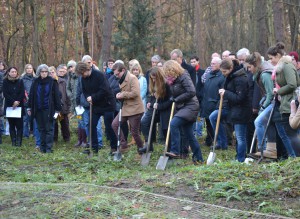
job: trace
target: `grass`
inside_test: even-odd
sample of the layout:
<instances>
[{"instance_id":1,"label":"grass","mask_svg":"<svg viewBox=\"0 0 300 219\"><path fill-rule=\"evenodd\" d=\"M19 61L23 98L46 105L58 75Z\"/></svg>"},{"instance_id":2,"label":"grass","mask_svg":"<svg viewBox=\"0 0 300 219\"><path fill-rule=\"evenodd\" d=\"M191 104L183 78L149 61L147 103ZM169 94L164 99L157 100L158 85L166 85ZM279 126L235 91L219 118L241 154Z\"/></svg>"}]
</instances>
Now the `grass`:
<instances>
[{"instance_id":1,"label":"grass","mask_svg":"<svg viewBox=\"0 0 300 219\"><path fill-rule=\"evenodd\" d=\"M109 150L107 146L96 156L90 159L85 155L81 153L82 149L72 148L75 141L75 133L70 144L59 144L55 145L53 154L42 154L35 150L28 140L24 140L23 146L19 148L11 147L9 137L4 137L4 142L0 147L0 182L45 183L85 183L122 188L131 188L153 193L162 194L179 198L209 203L242 210L300 218L299 204L300 200L300 162L299 158L275 163L268 163L247 165L234 161L235 152L233 148L227 151L217 151L217 160L214 166L192 166L191 158L184 160L178 160L168 165L165 171L156 171L155 167L164 146L156 144L155 151L151 156L150 164L146 167L140 166L140 160L136 159L136 150L133 146L130 151L124 155L122 162L114 162L109 155ZM65 212L59 208L69 206L69 210L76 208L76 212L87 212L88 201L82 205L75 204L73 200L64 202L55 208L57 212ZM100 209L103 203L98 200L88 200L93 203L93 209ZM137 213L134 208L123 206L126 210L125 215L131 215ZM202 146L202 152L206 160L209 153L209 147ZM100 197L107 202L105 206L109 206L111 199L110 194L106 194L107 198ZM0 196L6 197L10 195L0 190ZM0 214L3 202L0 201ZM29 202L35 202L34 198Z\"/></svg>"}]
</instances>

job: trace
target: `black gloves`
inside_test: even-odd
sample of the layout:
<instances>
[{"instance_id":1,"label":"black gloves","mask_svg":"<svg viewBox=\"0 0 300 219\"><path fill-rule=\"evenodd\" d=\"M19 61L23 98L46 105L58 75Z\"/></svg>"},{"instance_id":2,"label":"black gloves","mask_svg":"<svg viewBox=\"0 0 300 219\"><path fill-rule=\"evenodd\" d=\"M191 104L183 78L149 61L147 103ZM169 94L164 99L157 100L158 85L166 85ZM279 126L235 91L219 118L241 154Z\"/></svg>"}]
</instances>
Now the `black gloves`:
<instances>
[{"instance_id":1,"label":"black gloves","mask_svg":"<svg viewBox=\"0 0 300 219\"><path fill-rule=\"evenodd\" d=\"M175 97L170 97L170 101L172 102L176 102L174 98Z\"/></svg>"}]
</instances>

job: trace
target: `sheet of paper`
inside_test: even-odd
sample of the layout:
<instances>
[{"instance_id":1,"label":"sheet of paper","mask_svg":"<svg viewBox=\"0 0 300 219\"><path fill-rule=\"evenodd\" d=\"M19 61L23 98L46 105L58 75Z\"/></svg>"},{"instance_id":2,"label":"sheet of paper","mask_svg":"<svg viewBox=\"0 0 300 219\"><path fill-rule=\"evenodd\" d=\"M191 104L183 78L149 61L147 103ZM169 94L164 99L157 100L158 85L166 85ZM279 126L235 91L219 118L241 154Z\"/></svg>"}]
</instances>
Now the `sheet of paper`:
<instances>
[{"instance_id":1,"label":"sheet of paper","mask_svg":"<svg viewBox=\"0 0 300 219\"><path fill-rule=\"evenodd\" d=\"M84 111L85 111L83 107L81 107L77 106L76 108L75 106L76 114L78 115L82 115Z\"/></svg>"},{"instance_id":2,"label":"sheet of paper","mask_svg":"<svg viewBox=\"0 0 300 219\"><path fill-rule=\"evenodd\" d=\"M14 110L13 107L7 107L6 110L6 117L9 118L21 118L21 116L22 108L20 107L16 107Z\"/></svg>"}]
</instances>

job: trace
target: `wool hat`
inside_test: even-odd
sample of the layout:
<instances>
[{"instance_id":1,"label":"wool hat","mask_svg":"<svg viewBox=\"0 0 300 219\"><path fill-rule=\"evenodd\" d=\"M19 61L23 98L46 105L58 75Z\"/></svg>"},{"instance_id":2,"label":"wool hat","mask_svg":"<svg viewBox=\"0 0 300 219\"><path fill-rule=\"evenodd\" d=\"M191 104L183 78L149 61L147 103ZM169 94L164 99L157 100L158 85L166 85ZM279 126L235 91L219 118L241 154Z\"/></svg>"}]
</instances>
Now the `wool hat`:
<instances>
[{"instance_id":1,"label":"wool hat","mask_svg":"<svg viewBox=\"0 0 300 219\"><path fill-rule=\"evenodd\" d=\"M69 66L76 67L76 63L77 64L74 60L70 60L69 62L68 60L67 67L67 68L71 67Z\"/></svg>"},{"instance_id":2,"label":"wool hat","mask_svg":"<svg viewBox=\"0 0 300 219\"><path fill-rule=\"evenodd\" d=\"M295 57L294 58L296 61L297 63L299 60L299 56L297 52L295 51L293 51L289 53L289 56Z\"/></svg>"}]
</instances>

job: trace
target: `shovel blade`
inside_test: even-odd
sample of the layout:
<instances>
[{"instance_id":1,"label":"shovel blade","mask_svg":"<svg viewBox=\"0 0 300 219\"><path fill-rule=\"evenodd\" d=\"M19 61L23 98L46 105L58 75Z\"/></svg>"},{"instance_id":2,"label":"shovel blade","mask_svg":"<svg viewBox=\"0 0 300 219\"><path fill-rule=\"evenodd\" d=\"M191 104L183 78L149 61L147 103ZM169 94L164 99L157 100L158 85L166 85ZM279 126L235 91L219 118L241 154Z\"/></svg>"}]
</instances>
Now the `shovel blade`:
<instances>
[{"instance_id":1,"label":"shovel blade","mask_svg":"<svg viewBox=\"0 0 300 219\"><path fill-rule=\"evenodd\" d=\"M212 152L210 152L207 160L207 165L212 165L215 161L216 157L216 153Z\"/></svg>"},{"instance_id":2,"label":"shovel blade","mask_svg":"<svg viewBox=\"0 0 300 219\"><path fill-rule=\"evenodd\" d=\"M145 153L142 155L141 162L142 167L143 166L147 166L148 165L150 161L151 153L147 152L149 153Z\"/></svg>"},{"instance_id":3,"label":"shovel blade","mask_svg":"<svg viewBox=\"0 0 300 219\"><path fill-rule=\"evenodd\" d=\"M167 156L160 156L160 157L157 164L156 169L157 170L165 170L165 168L167 164L169 157Z\"/></svg>"},{"instance_id":4,"label":"shovel blade","mask_svg":"<svg viewBox=\"0 0 300 219\"><path fill-rule=\"evenodd\" d=\"M114 155L114 161L121 161L122 159L122 155L118 150Z\"/></svg>"}]
</instances>

